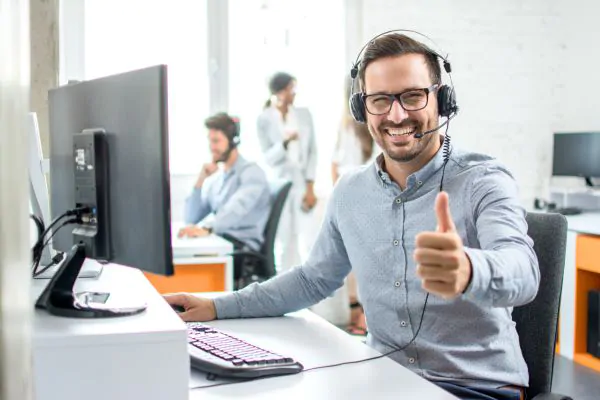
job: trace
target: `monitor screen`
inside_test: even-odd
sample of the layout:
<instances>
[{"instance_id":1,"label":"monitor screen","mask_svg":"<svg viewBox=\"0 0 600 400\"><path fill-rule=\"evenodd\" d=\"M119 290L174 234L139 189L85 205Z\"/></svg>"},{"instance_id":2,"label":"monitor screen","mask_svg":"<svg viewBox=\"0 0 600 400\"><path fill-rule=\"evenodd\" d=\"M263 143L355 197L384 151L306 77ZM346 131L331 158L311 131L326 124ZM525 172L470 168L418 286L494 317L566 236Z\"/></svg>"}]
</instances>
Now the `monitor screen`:
<instances>
[{"instance_id":1,"label":"monitor screen","mask_svg":"<svg viewBox=\"0 0 600 400\"><path fill-rule=\"evenodd\" d=\"M76 205L82 177L86 171L81 170L82 163L89 169L92 161L106 169L106 176L98 176L99 184L95 186L88 181L83 182L89 190L101 190L107 212L103 241L109 243L108 261L164 275L173 275L170 217L170 195L167 116L167 66L162 65L64 86L49 91L51 216L55 218ZM96 161L80 146L81 132L101 128L105 133L97 144L104 149ZM72 248L76 232L81 232L81 225L63 227L55 233L53 244L55 249L66 252Z\"/></svg>"},{"instance_id":2,"label":"monitor screen","mask_svg":"<svg viewBox=\"0 0 600 400\"><path fill-rule=\"evenodd\" d=\"M600 132L583 132L579 133L554 133L553 160L553 165L552 174L555 176L592 177L600 177Z\"/></svg>"}]
</instances>

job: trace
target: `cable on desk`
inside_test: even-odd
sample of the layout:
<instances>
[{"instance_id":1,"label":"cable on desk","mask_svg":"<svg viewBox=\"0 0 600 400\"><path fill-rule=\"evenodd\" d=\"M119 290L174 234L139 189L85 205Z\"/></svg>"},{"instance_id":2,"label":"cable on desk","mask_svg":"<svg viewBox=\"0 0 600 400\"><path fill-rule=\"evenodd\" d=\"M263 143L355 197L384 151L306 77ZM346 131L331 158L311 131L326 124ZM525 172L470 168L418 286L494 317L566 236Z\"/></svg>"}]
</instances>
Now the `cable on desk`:
<instances>
[{"instance_id":1,"label":"cable on desk","mask_svg":"<svg viewBox=\"0 0 600 400\"><path fill-rule=\"evenodd\" d=\"M421 328L425 311L429 296L427 296L422 311L418 328L410 341L402 347L396 348L386 353L371 357L362 359L318 366L305 369L298 373L303 373L323 369L341 366L361 363L387 357L394 353L404 350L414 342L418 335ZM201 389L227 385L243 383L260 379L280 377L289 375L278 375L274 376L268 376L256 378L244 379L233 381L210 384L189 388L192 389ZM208 374L209 380L214 380L219 379L214 374Z\"/></svg>"}]
</instances>

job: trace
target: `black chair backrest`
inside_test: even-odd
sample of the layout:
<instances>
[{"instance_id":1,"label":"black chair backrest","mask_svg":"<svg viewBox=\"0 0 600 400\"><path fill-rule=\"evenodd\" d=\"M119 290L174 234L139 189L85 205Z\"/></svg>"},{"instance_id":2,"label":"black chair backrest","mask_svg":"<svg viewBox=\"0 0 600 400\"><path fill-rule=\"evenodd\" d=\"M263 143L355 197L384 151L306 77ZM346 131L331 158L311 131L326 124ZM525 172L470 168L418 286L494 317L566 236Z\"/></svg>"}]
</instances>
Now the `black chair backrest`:
<instances>
[{"instance_id":1,"label":"black chair backrest","mask_svg":"<svg viewBox=\"0 0 600 400\"><path fill-rule=\"evenodd\" d=\"M283 180L277 180L270 182L271 205L271 209L268 220L265 227L264 234L264 240L261 253L265 256L266 260L263 266L266 279L276 275L275 257L274 253L275 239L281 214L292 185L291 181Z\"/></svg>"},{"instance_id":2,"label":"black chair backrest","mask_svg":"<svg viewBox=\"0 0 600 400\"><path fill-rule=\"evenodd\" d=\"M534 240L534 250L538 259L540 270L540 285L536 298L529 304L514 308L512 315L519 336L520 344L529 372L530 380L526 398L532 398L541 393L547 393L551 392L555 345L557 332L557 325L564 270L567 224L567 220L563 215L551 213L528 213L526 218L528 225L528 235Z\"/></svg>"}]
</instances>

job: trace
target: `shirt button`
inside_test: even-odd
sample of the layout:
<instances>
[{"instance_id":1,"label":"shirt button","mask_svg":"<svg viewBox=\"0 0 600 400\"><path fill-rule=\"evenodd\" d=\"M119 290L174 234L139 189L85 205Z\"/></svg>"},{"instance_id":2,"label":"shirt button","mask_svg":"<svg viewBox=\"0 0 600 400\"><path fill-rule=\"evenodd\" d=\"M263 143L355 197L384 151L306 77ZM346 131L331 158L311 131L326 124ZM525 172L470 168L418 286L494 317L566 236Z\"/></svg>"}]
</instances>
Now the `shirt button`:
<instances>
[{"instance_id":1,"label":"shirt button","mask_svg":"<svg viewBox=\"0 0 600 400\"><path fill-rule=\"evenodd\" d=\"M397 280L394 284L395 287L399 287L400 286L400 282L398 281Z\"/></svg>"},{"instance_id":2,"label":"shirt button","mask_svg":"<svg viewBox=\"0 0 600 400\"><path fill-rule=\"evenodd\" d=\"M406 321L401 321L400 325L403 327L405 327L407 325Z\"/></svg>"},{"instance_id":3,"label":"shirt button","mask_svg":"<svg viewBox=\"0 0 600 400\"><path fill-rule=\"evenodd\" d=\"M411 357L411 358L408 359L408 361L410 364L414 364L415 363L415 359Z\"/></svg>"},{"instance_id":4,"label":"shirt button","mask_svg":"<svg viewBox=\"0 0 600 400\"><path fill-rule=\"evenodd\" d=\"M398 198L394 201L398 204L399 204L403 201L399 198Z\"/></svg>"},{"instance_id":5,"label":"shirt button","mask_svg":"<svg viewBox=\"0 0 600 400\"><path fill-rule=\"evenodd\" d=\"M394 246L398 246L399 244L399 240L394 240L393 243Z\"/></svg>"},{"instance_id":6,"label":"shirt button","mask_svg":"<svg viewBox=\"0 0 600 400\"><path fill-rule=\"evenodd\" d=\"M419 184L419 186L423 184L423 182L422 181L418 181L417 184L418 186Z\"/></svg>"}]
</instances>

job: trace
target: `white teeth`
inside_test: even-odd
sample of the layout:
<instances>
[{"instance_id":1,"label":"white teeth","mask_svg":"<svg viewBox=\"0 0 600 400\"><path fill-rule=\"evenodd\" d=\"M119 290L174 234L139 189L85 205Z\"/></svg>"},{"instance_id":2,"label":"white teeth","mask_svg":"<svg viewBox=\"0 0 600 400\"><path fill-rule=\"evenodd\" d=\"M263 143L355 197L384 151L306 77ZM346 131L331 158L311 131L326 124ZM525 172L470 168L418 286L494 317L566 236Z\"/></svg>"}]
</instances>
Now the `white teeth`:
<instances>
[{"instance_id":1,"label":"white teeth","mask_svg":"<svg viewBox=\"0 0 600 400\"><path fill-rule=\"evenodd\" d=\"M386 129L387 133L391 136L398 136L411 134L417 129L414 127L408 127L406 128L394 128Z\"/></svg>"}]
</instances>

